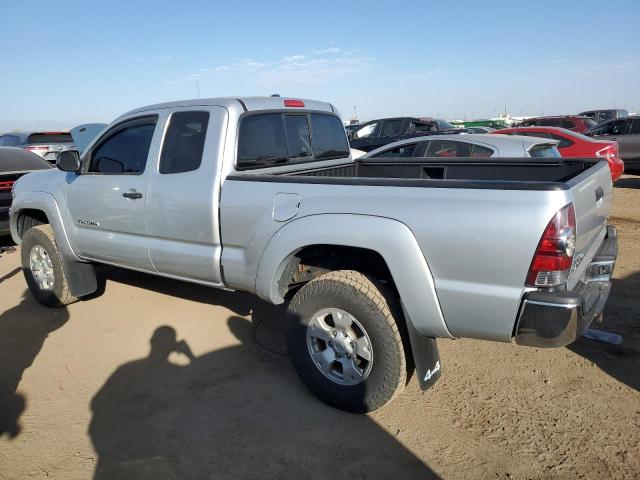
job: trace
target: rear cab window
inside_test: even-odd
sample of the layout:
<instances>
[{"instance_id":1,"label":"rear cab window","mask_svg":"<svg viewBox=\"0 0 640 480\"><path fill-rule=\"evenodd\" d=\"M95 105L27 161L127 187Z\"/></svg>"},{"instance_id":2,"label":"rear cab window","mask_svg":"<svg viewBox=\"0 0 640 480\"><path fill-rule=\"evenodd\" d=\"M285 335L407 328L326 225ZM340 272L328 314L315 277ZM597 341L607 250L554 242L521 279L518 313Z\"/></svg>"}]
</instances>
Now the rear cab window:
<instances>
[{"instance_id":1,"label":"rear cab window","mask_svg":"<svg viewBox=\"0 0 640 480\"><path fill-rule=\"evenodd\" d=\"M427 122L417 121L411 121L409 125L408 133L416 133L423 132L427 133L436 132L437 128L435 124Z\"/></svg>"},{"instance_id":2,"label":"rear cab window","mask_svg":"<svg viewBox=\"0 0 640 480\"><path fill-rule=\"evenodd\" d=\"M29 135L27 140L27 144L43 144L66 143L73 143L73 139L70 133L65 132L45 133L36 133Z\"/></svg>"},{"instance_id":3,"label":"rear cab window","mask_svg":"<svg viewBox=\"0 0 640 480\"><path fill-rule=\"evenodd\" d=\"M300 163L349 157L350 151L345 131L339 118L335 115L320 113L260 113L247 115L240 122L236 168L239 170Z\"/></svg>"}]
</instances>

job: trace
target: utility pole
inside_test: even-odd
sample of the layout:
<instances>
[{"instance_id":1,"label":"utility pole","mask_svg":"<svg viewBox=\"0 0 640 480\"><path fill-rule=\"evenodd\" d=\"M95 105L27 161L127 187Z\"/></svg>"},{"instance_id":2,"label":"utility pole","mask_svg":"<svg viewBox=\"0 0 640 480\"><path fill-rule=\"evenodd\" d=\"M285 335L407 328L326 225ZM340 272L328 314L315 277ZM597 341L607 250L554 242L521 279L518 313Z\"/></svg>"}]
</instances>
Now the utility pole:
<instances>
[{"instance_id":1,"label":"utility pole","mask_svg":"<svg viewBox=\"0 0 640 480\"><path fill-rule=\"evenodd\" d=\"M197 79L196 81L197 97L199 100L200 96L199 86L199 82Z\"/></svg>"}]
</instances>

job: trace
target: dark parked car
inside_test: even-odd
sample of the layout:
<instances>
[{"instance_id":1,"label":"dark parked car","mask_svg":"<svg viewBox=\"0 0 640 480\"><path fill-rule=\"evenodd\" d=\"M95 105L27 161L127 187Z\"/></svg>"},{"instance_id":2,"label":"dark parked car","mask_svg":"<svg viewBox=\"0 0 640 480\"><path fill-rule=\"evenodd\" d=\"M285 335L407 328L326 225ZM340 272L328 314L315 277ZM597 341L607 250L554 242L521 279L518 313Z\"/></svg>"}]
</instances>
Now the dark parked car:
<instances>
[{"instance_id":1,"label":"dark parked car","mask_svg":"<svg viewBox=\"0 0 640 480\"><path fill-rule=\"evenodd\" d=\"M596 139L617 141L620 156L624 161L626 170L636 170L640 169L640 116L631 116L629 117L616 119L608 121L598 125L585 134Z\"/></svg>"},{"instance_id":2,"label":"dark parked car","mask_svg":"<svg viewBox=\"0 0 640 480\"><path fill-rule=\"evenodd\" d=\"M349 124L344 126L345 130L347 133L348 134L353 132L361 127L361 124L357 123L358 124Z\"/></svg>"},{"instance_id":3,"label":"dark parked car","mask_svg":"<svg viewBox=\"0 0 640 480\"><path fill-rule=\"evenodd\" d=\"M520 127L543 126L564 128L579 133L583 133L589 130L595 126L596 122L590 118L576 115L566 115L564 116L554 116L529 118L517 123L514 127Z\"/></svg>"},{"instance_id":4,"label":"dark parked car","mask_svg":"<svg viewBox=\"0 0 640 480\"><path fill-rule=\"evenodd\" d=\"M350 134L349 136L351 148L357 149L367 152L393 142L407 138L419 136L449 133L463 133L467 130L458 128L443 120L431 118L401 117L374 120L364 123L361 127Z\"/></svg>"},{"instance_id":5,"label":"dark parked car","mask_svg":"<svg viewBox=\"0 0 640 480\"><path fill-rule=\"evenodd\" d=\"M68 150L77 150L70 132L37 132L13 132L0 135L0 146L11 147L19 147L28 150L50 162L51 164L55 164L57 156L60 152Z\"/></svg>"},{"instance_id":6,"label":"dark parked car","mask_svg":"<svg viewBox=\"0 0 640 480\"><path fill-rule=\"evenodd\" d=\"M51 165L38 156L30 152L20 148L4 147L0 147L0 236L9 234L9 211L12 201L12 195L11 191L14 183L21 176L32 171L47 169L52 168Z\"/></svg>"},{"instance_id":7,"label":"dark parked car","mask_svg":"<svg viewBox=\"0 0 640 480\"><path fill-rule=\"evenodd\" d=\"M586 111L579 114L578 115L587 117L592 119L598 124L612 119L621 118L629 116L629 112L624 109L604 109L602 110L596 110Z\"/></svg>"}]
</instances>

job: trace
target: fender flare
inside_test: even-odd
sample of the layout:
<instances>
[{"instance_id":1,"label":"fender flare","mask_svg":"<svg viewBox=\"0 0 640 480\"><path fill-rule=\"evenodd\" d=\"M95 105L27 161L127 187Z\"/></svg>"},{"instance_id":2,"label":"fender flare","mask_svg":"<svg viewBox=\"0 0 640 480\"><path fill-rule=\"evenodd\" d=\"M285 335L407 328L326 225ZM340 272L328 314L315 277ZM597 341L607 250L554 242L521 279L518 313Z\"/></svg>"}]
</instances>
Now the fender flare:
<instances>
[{"instance_id":1,"label":"fender flare","mask_svg":"<svg viewBox=\"0 0 640 480\"><path fill-rule=\"evenodd\" d=\"M433 277L423 254L411 230L404 223L384 217L350 214L320 214L303 217L289 222L274 234L269 241L260 260L256 276L255 291L258 296L277 305L284 302L277 284L290 258L304 247L320 244L335 245L364 248L374 251L381 255L387 264L399 293L401 302L407 318L413 325L419 334L431 337L453 338L445 323L436 292Z\"/></svg>"},{"instance_id":2,"label":"fender flare","mask_svg":"<svg viewBox=\"0 0 640 480\"><path fill-rule=\"evenodd\" d=\"M14 199L10 212L10 228L13 241L17 244L21 244L21 238L18 231L18 219L22 210L38 210L44 212L53 231L57 247L61 257L64 272L68 282L71 294L78 297L90 294L97 290L97 280L94 266L81 260L73 250L64 224L59 206L54 196L45 192L28 192L28 198L19 195Z\"/></svg>"}]
</instances>

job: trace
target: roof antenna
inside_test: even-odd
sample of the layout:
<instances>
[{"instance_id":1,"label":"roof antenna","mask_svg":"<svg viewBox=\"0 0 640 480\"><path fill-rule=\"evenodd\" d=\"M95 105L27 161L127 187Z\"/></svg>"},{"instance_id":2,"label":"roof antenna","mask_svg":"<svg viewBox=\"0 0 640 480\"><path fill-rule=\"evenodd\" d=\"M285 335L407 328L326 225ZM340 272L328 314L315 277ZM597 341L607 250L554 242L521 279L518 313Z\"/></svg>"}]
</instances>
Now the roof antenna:
<instances>
[{"instance_id":1,"label":"roof antenna","mask_svg":"<svg viewBox=\"0 0 640 480\"><path fill-rule=\"evenodd\" d=\"M276 93L276 94L269 95L272 97L275 98L280 98L281 96L281 95Z\"/></svg>"}]
</instances>

